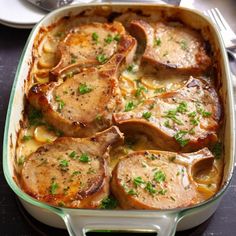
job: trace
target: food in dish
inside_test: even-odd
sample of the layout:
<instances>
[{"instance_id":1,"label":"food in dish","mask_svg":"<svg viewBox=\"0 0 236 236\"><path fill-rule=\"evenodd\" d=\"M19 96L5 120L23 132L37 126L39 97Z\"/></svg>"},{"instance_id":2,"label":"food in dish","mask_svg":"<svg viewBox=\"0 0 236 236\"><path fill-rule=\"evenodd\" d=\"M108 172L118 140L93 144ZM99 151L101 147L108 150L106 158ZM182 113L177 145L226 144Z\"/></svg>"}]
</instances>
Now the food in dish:
<instances>
[{"instance_id":1,"label":"food in dish","mask_svg":"<svg viewBox=\"0 0 236 236\"><path fill-rule=\"evenodd\" d=\"M166 209L189 206L203 201L214 195L220 188L223 170L222 146L221 141L223 118L219 88L217 82L218 76L214 56L214 49L204 38L202 32L194 29L176 19L156 19L153 12L142 14L138 11L119 14L105 10L97 17L87 17L85 12L81 15L63 18L51 26L39 32L34 43L32 64L25 93L27 98L24 117L17 141L16 163L15 167L19 184L25 192L38 199L53 205L80 208ZM93 155L94 143L87 137L97 137L115 130L119 137L117 141L122 139L118 127L124 134L124 145L120 142L102 152L97 151L97 155ZM83 153L80 145L85 141L90 143L83 146L92 158L85 169L85 174L73 176L71 187L69 181L74 167L79 168L86 163L80 163L80 158ZM97 188L93 195L80 194L87 188L80 188L80 181L86 179L89 174ZM94 173L87 174L93 162L107 170L101 173L101 169L97 168ZM49 160L43 167L39 162L42 155ZM55 171L60 176L58 184L51 175ZM108 146L114 142L99 141L98 144ZM146 168L143 172L137 165L140 161ZM58 146L62 147L62 156L57 155ZM72 152L78 153L75 159L69 157ZM104 182L105 190L98 183L102 178ZM46 165L57 163L50 171ZM168 56L161 53L168 48L170 51ZM155 175L162 176L160 181L155 179ZM48 169L48 178L42 175ZM40 175L39 185L34 183ZM106 178L101 177L105 172L108 173ZM179 169L185 173L177 175ZM123 178L125 172L128 178ZM183 194L186 198L180 199ZM137 178L135 184L132 180ZM60 179L65 178L65 183ZM63 192L63 187L68 190ZM35 177L34 173L40 173ZM117 124L118 128L112 127ZM52 194L52 184L54 189Z\"/></svg>"}]
</instances>

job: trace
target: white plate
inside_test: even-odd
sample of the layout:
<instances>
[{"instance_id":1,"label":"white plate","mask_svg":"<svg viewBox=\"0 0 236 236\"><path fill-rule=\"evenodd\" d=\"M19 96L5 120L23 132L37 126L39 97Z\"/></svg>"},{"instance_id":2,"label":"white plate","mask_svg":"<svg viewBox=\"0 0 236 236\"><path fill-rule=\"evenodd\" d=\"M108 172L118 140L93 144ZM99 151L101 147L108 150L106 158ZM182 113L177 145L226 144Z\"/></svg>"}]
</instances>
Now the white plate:
<instances>
[{"instance_id":1,"label":"white plate","mask_svg":"<svg viewBox=\"0 0 236 236\"><path fill-rule=\"evenodd\" d=\"M36 7L29 3L25 0L0 0L0 23L1 23L8 26L18 28L31 28L39 21L45 16L46 12Z\"/></svg>"}]
</instances>

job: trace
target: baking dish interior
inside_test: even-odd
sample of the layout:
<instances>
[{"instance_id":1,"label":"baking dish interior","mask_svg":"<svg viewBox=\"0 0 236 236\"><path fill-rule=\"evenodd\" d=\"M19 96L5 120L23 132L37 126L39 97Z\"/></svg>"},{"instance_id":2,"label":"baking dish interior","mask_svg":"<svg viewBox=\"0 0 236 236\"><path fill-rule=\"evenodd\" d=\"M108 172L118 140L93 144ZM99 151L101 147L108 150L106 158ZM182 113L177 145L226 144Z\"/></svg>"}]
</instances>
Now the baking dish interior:
<instances>
[{"instance_id":1,"label":"baking dish interior","mask_svg":"<svg viewBox=\"0 0 236 236\"><path fill-rule=\"evenodd\" d=\"M28 203L55 213L64 219L70 226L71 216L75 217L82 214L87 217L92 216L95 222L98 216L110 217L114 216L121 217L133 217L137 220L137 215L151 217L163 216L171 214L173 215L171 223L177 224L180 219L183 219L186 214L193 211L197 212L208 204L209 206L218 200L222 195L227 187L232 176L234 161L234 148L235 143L234 130L235 130L234 123L233 99L232 86L227 58L220 34L208 19L199 13L192 10L164 5L150 4L134 4L124 3L120 4L98 4L76 5L63 8L49 14L40 22L35 26L30 35L23 51L17 70L14 83L12 89L8 110L5 128L3 150L3 164L5 177L9 185L18 196ZM85 11L92 15L103 11L105 15L108 12L116 12L116 14L132 11L141 11L145 14L149 11L154 11L156 19L166 18L179 19L191 27L200 30L205 38L210 42L217 60L217 67L219 84L221 87L219 92L221 94L225 117L224 118L224 133L223 137L224 143L224 172L221 189L215 196L200 204L186 208L176 209L164 211L131 211L107 211L95 210L65 209L58 207L53 207L38 201L32 198L26 194L20 189L15 180L14 162L17 136L17 133L20 128L20 121L22 118L22 112L24 108L24 97L25 87L29 86L26 79L31 66L32 54L31 50L35 39L41 29L45 28L57 21L62 17L80 14ZM196 224L188 225L192 227L196 225ZM201 223L204 219L196 223ZM209 211L211 214L215 211ZM183 229L187 228L185 225Z\"/></svg>"}]
</instances>

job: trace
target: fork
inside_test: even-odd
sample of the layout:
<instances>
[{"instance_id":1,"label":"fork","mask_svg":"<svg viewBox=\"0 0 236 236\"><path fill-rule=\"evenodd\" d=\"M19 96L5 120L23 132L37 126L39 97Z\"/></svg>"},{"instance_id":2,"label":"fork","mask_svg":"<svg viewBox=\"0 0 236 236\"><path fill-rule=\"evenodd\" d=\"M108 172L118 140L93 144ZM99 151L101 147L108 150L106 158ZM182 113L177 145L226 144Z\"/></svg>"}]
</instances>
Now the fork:
<instances>
[{"instance_id":1,"label":"fork","mask_svg":"<svg viewBox=\"0 0 236 236\"><path fill-rule=\"evenodd\" d=\"M218 28L220 32L223 37L224 42L226 49L231 50L232 50L236 49L236 35L230 27L229 25L223 16L218 9L219 8L212 8L212 9L204 11L204 14L209 17Z\"/></svg>"}]
</instances>

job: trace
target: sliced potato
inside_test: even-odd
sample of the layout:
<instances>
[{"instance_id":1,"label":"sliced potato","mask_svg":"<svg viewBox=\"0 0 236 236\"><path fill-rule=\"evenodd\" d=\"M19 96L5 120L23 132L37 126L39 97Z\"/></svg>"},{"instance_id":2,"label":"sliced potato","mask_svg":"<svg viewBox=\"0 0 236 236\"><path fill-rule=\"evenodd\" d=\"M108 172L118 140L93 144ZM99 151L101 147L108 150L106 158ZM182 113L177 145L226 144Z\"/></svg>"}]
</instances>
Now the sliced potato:
<instances>
[{"instance_id":1,"label":"sliced potato","mask_svg":"<svg viewBox=\"0 0 236 236\"><path fill-rule=\"evenodd\" d=\"M37 75L35 75L34 79L35 77L35 82L38 83L43 84L44 83L48 83L49 81L49 77L48 76L46 77L41 77Z\"/></svg>"},{"instance_id":2,"label":"sliced potato","mask_svg":"<svg viewBox=\"0 0 236 236\"><path fill-rule=\"evenodd\" d=\"M43 143L50 142L54 141L57 137L55 133L53 131L49 131L46 126L42 125L43 126L38 126L34 131L34 136L37 141Z\"/></svg>"},{"instance_id":3,"label":"sliced potato","mask_svg":"<svg viewBox=\"0 0 236 236\"><path fill-rule=\"evenodd\" d=\"M50 36L48 36L44 42L43 47L43 51L47 53L55 53L57 49L58 41L53 38Z\"/></svg>"},{"instance_id":4,"label":"sliced potato","mask_svg":"<svg viewBox=\"0 0 236 236\"><path fill-rule=\"evenodd\" d=\"M55 66L56 62L55 54L51 53L47 53L43 52L38 61L38 64L39 68L51 68Z\"/></svg>"}]
</instances>

